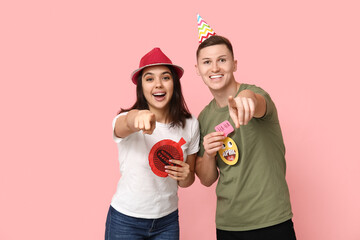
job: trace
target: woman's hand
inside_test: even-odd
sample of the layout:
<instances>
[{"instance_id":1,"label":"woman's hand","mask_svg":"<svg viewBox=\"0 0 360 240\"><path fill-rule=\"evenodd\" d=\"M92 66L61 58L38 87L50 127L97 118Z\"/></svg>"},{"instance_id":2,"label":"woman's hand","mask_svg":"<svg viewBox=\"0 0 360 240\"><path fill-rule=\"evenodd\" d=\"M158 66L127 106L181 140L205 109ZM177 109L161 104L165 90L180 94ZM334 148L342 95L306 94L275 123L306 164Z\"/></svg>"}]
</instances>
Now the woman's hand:
<instances>
[{"instance_id":1,"label":"woman's hand","mask_svg":"<svg viewBox=\"0 0 360 240\"><path fill-rule=\"evenodd\" d=\"M170 162L176 164L176 166L168 165L165 166L166 171L171 178L178 181L182 181L186 179L189 175L190 171L190 168L189 164L179 160L170 160Z\"/></svg>"},{"instance_id":2,"label":"woman's hand","mask_svg":"<svg viewBox=\"0 0 360 240\"><path fill-rule=\"evenodd\" d=\"M139 131L142 130L144 134L152 134L156 126L156 119L155 114L151 112L148 110L139 110L134 118L133 122L133 127ZM132 124L131 122L128 122L128 124Z\"/></svg>"}]
</instances>

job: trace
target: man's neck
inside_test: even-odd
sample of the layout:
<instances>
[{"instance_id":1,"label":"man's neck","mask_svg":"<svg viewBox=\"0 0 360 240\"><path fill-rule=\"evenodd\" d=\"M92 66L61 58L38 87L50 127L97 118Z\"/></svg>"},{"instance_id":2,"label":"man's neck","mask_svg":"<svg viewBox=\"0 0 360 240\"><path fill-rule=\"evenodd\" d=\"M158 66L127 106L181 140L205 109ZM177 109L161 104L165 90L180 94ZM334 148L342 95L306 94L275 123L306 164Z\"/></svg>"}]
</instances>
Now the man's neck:
<instances>
[{"instance_id":1,"label":"man's neck","mask_svg":"<svg viewBox=\"0 0 360 240\"><path fill-rule=\"evenodd\" d=\"M214 90L210 89L211 92L214 97L215 100L217 105L220 107L224 107L228 105L228 97L231 96L235 97L236 94L241 84L237 82L235 80L229 84L226 88L218 90Z\"/></svg>"}]
</instances>

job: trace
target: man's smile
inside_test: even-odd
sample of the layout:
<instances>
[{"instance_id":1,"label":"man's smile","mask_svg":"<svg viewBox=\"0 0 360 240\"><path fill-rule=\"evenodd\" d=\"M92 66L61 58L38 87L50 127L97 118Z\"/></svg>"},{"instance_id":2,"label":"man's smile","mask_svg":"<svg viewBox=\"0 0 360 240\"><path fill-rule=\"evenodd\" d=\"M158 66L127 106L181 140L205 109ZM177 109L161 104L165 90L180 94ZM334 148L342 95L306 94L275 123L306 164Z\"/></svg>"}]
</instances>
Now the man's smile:
<instances>
[{"instance_id":1,"label":"man's smile","mask_svg":"<svg viewBox=\"0 0 360 240\"><path fill-rule=\"evenodd\" d=\"M209 79L220 78L224 76L223 74L220 74L216 75L212 75L208 77L211 78Z\"/></svg>"}]
</instances>

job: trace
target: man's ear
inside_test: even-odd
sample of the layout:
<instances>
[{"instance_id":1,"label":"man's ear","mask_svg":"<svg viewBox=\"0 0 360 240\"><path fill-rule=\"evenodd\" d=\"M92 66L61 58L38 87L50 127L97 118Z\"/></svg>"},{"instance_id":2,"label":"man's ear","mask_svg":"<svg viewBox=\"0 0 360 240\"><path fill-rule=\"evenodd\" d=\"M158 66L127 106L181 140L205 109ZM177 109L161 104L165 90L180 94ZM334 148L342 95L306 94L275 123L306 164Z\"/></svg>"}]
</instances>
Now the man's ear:
<instances>
[{"instance_id":1,"label":"man's ear","mask_svg":"<svg viewBox=\"0 0 360 240\"><path fill-rule=\"evenodd\" d=\"M233 72L236 72L237 70L237 60L234 60L234 68Z\"/></svg>"},{"instance_id":2,"label":"man's ear","mask_svg":"<svg viewBox=\"0 0 360 240\"><path fill-rule=\"evenodd\" d=\"M195 64L195 67L197 75L200 76L200 74L197 64Z\"/></svg>"}]
</instances>

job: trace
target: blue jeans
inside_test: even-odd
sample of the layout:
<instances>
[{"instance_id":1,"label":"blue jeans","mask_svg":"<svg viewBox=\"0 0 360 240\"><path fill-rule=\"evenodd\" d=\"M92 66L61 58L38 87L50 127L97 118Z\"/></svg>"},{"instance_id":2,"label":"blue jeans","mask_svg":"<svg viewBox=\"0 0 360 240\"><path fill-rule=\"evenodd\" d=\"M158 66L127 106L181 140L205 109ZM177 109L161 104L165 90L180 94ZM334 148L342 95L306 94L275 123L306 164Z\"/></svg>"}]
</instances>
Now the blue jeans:
<instances>
[{"instance_id":1,"label":"blue jeans","mask_svg":"<svg viewBox=\"0 0 360 240\"><path fill-rule=\"evenodd\" d=\"M179 240L179 229L178 210L173 212L168 215L158 219L147 219L131 217L123 214L114 209L111 205L107 215L105 235L105 240L142 240L146 239L153 240Z\"/></svg>"}]
</instances>

